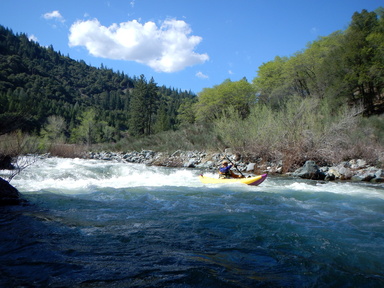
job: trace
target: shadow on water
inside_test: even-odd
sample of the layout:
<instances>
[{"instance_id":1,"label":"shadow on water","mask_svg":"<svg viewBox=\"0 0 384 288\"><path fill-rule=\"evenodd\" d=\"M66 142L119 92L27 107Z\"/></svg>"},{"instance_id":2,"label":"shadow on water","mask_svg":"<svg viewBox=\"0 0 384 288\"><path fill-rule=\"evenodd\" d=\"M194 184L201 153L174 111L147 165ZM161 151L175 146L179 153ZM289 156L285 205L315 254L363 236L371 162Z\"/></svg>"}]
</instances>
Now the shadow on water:
<instances>
[{"instance_id":1,"label":"shadow on water","mask_svg":"<svg viewBox=\"0 0 384 288\"><path fill-rule=\"evenodd\" d=\"M226 243L224 232L215 228L218 215L195 219L196 215L176 216L177 221L170 221L170 216L165 213L160 221L144 215L131 221L115 220L113 215L105 216L103 221L65 217L61 212L65 211L69 214L73 211L67 206L72 197L40 194L38 200L30 197L31 202L41 202L58 201L62 207L56 211L43 209L35 204L23 207L2 207L0 211L1 215L0 276L0 287L177 287L240 287L261 286L274 283L279 286L286 284L293 283L289 276L281 277L277 271L270 271L277 262L260 249L260 253L253 250L241 250ZM94 205L93 201L80 200L82 209L88 209ZM104 214L109 207L104 205L98 212Z\"/></svg>"}]
</instances>

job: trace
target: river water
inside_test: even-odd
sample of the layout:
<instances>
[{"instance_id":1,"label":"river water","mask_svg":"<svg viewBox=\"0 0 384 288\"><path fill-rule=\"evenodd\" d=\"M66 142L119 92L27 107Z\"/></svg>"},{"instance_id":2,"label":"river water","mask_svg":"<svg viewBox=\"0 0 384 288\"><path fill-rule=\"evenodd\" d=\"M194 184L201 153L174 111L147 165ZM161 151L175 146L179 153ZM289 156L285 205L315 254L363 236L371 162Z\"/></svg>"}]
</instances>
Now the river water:
<instances>
[{"instance_id":1,"label":"river water","mask_svg":"<svg viewBox=\"0 0 384 288\"><path fill-rule=\"evenodd\" d=\"M49 158L36 163L25 170L11 182L29 202L28 206L0 207L0 287L384 287L384 186L379 184L304 181L299 179L271 176L257 188L240 184L222 185L205 185L200 183L197 177L202 171L191 169L174 169L133 164L114 163L95 160Z\"/></svg>"}]
</instances>

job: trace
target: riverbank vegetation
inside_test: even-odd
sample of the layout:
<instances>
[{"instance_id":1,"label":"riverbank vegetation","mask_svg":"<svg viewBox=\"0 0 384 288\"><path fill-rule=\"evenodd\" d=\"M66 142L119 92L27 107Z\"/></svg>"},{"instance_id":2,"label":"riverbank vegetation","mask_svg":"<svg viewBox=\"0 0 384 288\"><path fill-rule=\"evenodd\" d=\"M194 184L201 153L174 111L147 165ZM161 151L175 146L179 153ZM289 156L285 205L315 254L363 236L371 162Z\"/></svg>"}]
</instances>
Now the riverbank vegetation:
<instances>
[{"instance_id":1,"label":"riverbank vegetation","mask_svg":"<svg viewBox=\"0 0 384 288\"><path fill-rule=\"evenodd\" d=\"M144 75L132 77L105 67L95 68L55 52L52 46L47 48L29 40L25 34L14 35L10 29L0 26L0 154L12 156L29 152L49 153L59 156L68 157L81 156L84 151L93 150L127 151L149 149L156 151L197 150L222 150L229 147L247 157L267 161L281 162L284 171L292 171L309 159L329 164L351 159L362 158L376 166L384 165L384 9L380 8L373 12L363 11L354 13L348 28L317 39L302 50L290 56L279 56L255 69L258 73L251 82L244 78L238 81L225 80L216 86L204 89L197 95L191 92L160 86L153 79L147 80ZM12 145L21 139L35 145Z\"/></svg>"}]
</instances>

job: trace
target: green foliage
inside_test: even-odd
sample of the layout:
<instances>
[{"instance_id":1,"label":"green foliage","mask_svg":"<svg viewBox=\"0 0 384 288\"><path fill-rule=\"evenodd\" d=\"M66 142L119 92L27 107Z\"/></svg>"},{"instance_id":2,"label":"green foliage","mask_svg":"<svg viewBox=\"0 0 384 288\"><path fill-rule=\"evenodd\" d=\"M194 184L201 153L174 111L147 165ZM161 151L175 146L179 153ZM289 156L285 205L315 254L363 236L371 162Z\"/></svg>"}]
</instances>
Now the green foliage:
<instances>
[{"instance_id":1,"label":"green foliage","mask_svg":"<svg viewBox=\"0 0 384 288\"><path fill-rule=\"evenodd\" d=\"M144 75L141 75L139 79L136 81L135 88L132 93L131 98L129 112L130 110L130 133L134 136L148 135L152 134L153 115L157 112L158 102L159 100L157 92L157 87L155 82L153 78L147 83Z\"/></svg>"},{"instance_id":2,"label":"green foliage","mask_svg":"<svg viewBox=\"0 0 384 288\"><path fill-rule=\"evenodd\" d=\"M271 106L277 105L286 94L287 93L285 85L286 81L284 75L285 66L288 59L276 56L274 60L269 62L265 63L259 67L258 73L258 77L253 79L253 84L258 95L260 101L264 103L271 103Z\"/></svg>"},{"instance_id":3,"label":"green foliage","mask_svg":"<svg viewBox=\"0 0 384 288\"><path fill-rule=\"evenodd\" d=\"M384 24L383 14L379 8L377 13L364 10L360 13L354 13L351 24L346 31L334 33L326 37L322 37L308 45L307 49L288 58L277 57L273 60L260 66L257 77L253 79L253 84L261 101L276 109L280 109L292 97L297 95L303 97L315 97L320 99L329 98L334 110L346 103L356 105L362 102L364 106L366 115L379 114L384 112Z\"/></svg>"},{"instance_id":4,"label":"green foliage","mask_svg":"<svg viewBox=\"0 0 384 288\"><path fill-rule=\"evenodd\" d=\"M64 135L66 128L66 123L64 118L59 116L49 116L47 120L47 122L43 127L42 132L41 130L41 135L43 139L49 142L57 141L61 142L65 142L65 135Z\"/></svg>"},{"instance_id":5,"label":"green foliage","mask_svg":"<svg viewBox=\"0 0 384 288\"><path fill-rule=\"evenodd\" d=\"M89 145L95 143L97 143L100 138L100 135L97 130L96 121L96 114L95 110L91 109L88 110L83 112L79 119L80 121L80 125L73 129L72 133L71 134L71 140L76 143L83 143Z\"/></svg>"},{"instance_id":6,"label":"green foliage","mask_svg":"<svg viewBox=\"0 0 384 288\"><path fill-rule=\"evenodd\" d=\"M246 79L242 79L242 80L234 82L227 80L222 83L211 88L205 88L199 95L199 100L196 106L196 119L199 121L211 121L218 118L229 109L235 109L239 115L243 118L247 117L251 106L255 103L256 99L253 87Z\"/></svg>"},{"instance_id":7,"label":"green foliage","mask_svg":"<svg viewBox=\"0 0 384 288\"><path fill-rule=\"evenodd\" d=\"M194 109L193 109L195 104L198 100L195 98L185 98L183 102L181 104L178 110L178 114L177 119L179 122L181 126L186 126L195 123L196 117Z\"/></svg>"}]
</instances>

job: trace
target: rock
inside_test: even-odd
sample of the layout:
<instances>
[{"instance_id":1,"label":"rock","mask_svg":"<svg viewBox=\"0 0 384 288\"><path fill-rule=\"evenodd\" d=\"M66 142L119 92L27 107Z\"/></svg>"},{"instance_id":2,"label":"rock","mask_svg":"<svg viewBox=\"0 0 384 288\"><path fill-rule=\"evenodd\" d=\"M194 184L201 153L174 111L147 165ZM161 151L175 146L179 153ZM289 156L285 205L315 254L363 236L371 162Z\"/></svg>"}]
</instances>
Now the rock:
<instances>
[{"instance_id":1,"label":"rock","mask_svg":"<svg viewBox=\"0 0 384 288\"><path fill-rule=\"evenodd\" d=\"M353 181L370 181L376 177L374 174L378 172L374 169L376 168L370 168L368 169L359 171L356 175L352 176L351 179Z\"/></svg>"},{"instance_id":2,"label":"rock","mask_svg":"<svg viewBox=\"0 0 384 288\"><path fill-rule=\"evenodd\" d=\"M325 172L325 176L326 175L324 180L350 180L353 175L353 174L350 168L350 163L348 162L344 162L336 166L331 167Z\"/></svg>"},{"instance_id":3,"label":"rock","mask_svg":"<svg viewBox=\"0 0 384 288\"><path fill-rule=\"evenodd\" d=\"M358 174L354 175L351 177L352 182L353 181L357 181L355 182L359 181L363 181L364 177L362 175Z\"/></svg>"},{"instance_id":4,"label":"rock","mask_svg":"<svg viewBox=\"0 0 384 288\"><path fill-rule=\"evenodd\" d=\"M246 172L254 172L255 170L256 163L249 163L246 168Z\"/></svg>"},{"instance_id":5,"label":"rock","mask_svg":"<svg viewBox=\"0 0 384 288\"><path fill-rule=\"evenodd\" d=\"M324 180L331 181L342 178L340 173L336 167L332 167L330 168L329 168L325 175L326 175Z\"/></svg>"},{"instance_id":6,"label":"rock","mask_svg":"<svg viewBox=\"0 0 384 288\"><path fill-rule=\"evenodd\" d=\"M353 175L351 169L347 167L339 167L339 172L341 181L342 180L347 180L351 179L351 178Z\"/></svg>"},{"instance_id":7,"label":"rock","mask_svg":"<svg viewBox=\"0 0 384 288\"><path fill-rule=\"evenodd\" d=\"M370 182L375 183L383 183L384 182L384 178L380 178L382 177L378 178L374 178L370 180Z\"/></svg>"},{"instance_id":8,"label":"rock","mask_svg":"<svg viewBox=\"0 0 384 288\"><path fill-rule=\"evenodd\" d=\"M7 181L0 177L0 204L1 206L8 205L16 205L21 204L25 200L21 199L19 191L14 187Z\"/></svg>"},{"instance_id":9,"label":"rock","mask_svg":"<svg viewBox=\"0 0 384 288\"><path fill-rule=\"evenodd\" d=\"M355 160L353 160L349 161L350 167L353 169L360 169L365 168L367 164L365 160L359 159Z\"/></svg>"},{"instance_id":10,"label":"rock","mask_svg":"<svg viewBox=\"0 0 384 288\"><path fill-rule=\"evenodd\" d=\"M380 183L384 182L384 170L382 169L378 169L380 170L377 170L375 174L375 178L374 178L370 181L376 183Z\"/></svg>"},{"instance_id":11,"label":"rock","mask_svg":"<svg viewBox=\"0 0 384 288\"><path fill-rule=\"evenodd\" d=\"M314 161L310 160L304 164L304 166L296 170L292 175L296 177L304 178L305 179L320 180L324 180L325 176L325 175L319 168Z\"/></svg>"},{"instance_id":12,"label":"rock","mask_svg":"<svg viewBox=\"0 0 384 288\"><path fill-rule=\"evenodd\" d=\"M200 164L196 165L196 168L205 169L213 169L214 167L214 163L211 161L205 161L207 162L198 163Z\"/></svg>"},{"instance_id":13,"label":"rock","mask_svg":"<svg viewBox=\"0 0 384 288\"><path fill-rule=\"evenodd\" d=\"M197 162L196 158L191 158L186 164L185 162L183 166L187 168L195 168L197 163Z\"/></svg>"},{"instance_id":14,"label":"rock","mask_svg":"<svg viewBox=\"0 0 384 288\"><path fill-rule=\"evenodd\" d=\"M382 169L380 169L376 171L375 176L377 178L384 178L384 170Z\"/></svg>"}]
</instances>

